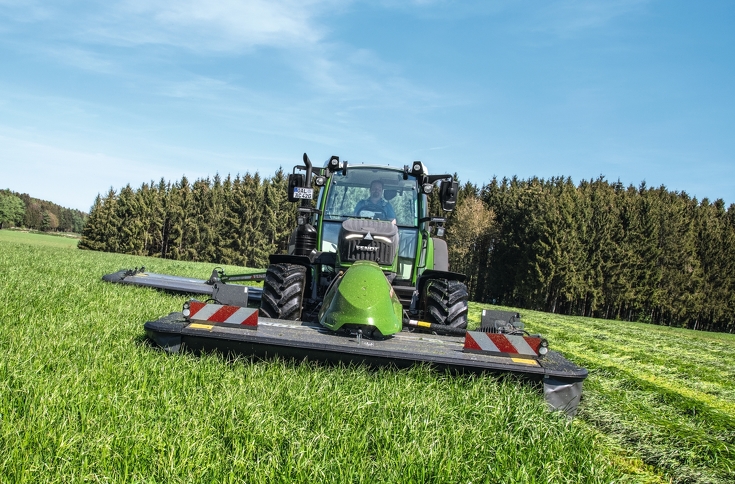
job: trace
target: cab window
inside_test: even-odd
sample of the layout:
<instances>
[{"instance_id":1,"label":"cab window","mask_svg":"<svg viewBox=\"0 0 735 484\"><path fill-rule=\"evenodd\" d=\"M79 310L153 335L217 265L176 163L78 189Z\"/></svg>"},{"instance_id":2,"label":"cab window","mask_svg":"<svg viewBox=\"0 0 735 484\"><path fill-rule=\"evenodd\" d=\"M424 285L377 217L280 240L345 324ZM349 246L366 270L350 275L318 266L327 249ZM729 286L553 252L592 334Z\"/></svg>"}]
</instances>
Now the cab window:
<instances>
[{"instance_id":1,"label":"cab window","mask_svg":"<svg viewBox=\"0 0 735 484\"><path fill-rule=\"evenodd\" d=\"M404 181L402 172L376 169L362 169L351 166L346 176L339 173L333 174L323 214L325 221L341 221L358 216L355 210L359 202L370 198L370 185L375 180L379 180L383 187L383 200L390 204L396 216L396 222L399 227L418 227L417 206L417 183L413 176Z\"/></svg>"}]
</instances>

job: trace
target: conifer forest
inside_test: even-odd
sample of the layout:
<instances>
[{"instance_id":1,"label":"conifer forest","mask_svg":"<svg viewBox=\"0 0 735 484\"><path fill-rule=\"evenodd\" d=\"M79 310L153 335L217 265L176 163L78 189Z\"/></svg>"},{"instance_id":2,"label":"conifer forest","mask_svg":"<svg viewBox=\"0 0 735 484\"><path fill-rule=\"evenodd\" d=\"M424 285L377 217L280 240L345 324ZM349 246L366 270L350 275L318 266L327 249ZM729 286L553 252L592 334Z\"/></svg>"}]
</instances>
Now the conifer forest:
<instances>
[{"instance_id":1,"label":"conifer forest","mask_svg":"<svg viewBox=\"0 0 735 484\"><path fill-rule=\"evenodd\" d=\"M450 251L450 270L467 274L470 300L555 313L644 322L710 331L735 332L735 204L726 207L724 200L697 199L665 187L630 186L600 178L574 184L570 178L493 179L482 187L468 182L461 185L456 211L442 214L437 197L431 199L432 214L447 217L447 241ZM134 189L129 186L97 196L82 233L79 248L173 259L266 268L269 254L285 252L296 221L296 207L287 201L287 176L280 168L273 176L262 178L258 173L207 179L151 182Z\"/></svg>"}]
</instances>

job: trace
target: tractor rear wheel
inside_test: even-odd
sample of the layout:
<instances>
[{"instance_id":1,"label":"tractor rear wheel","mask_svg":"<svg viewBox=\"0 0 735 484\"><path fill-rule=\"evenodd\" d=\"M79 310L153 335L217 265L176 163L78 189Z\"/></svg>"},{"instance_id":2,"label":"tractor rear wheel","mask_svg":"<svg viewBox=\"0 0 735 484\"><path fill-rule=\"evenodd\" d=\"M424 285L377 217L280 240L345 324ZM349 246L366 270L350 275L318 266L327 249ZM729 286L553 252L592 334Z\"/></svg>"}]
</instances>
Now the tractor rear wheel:
<instances>
[{"instance_id":1,"label":"tractor rear wheel","mask_svg":"<svg viewBox=\"0 0 735 484\"><path fill-rule=\"evenodd\" d=\"M465 284L456 280L438 279L434 279L427 282L425 288L425 317L431 322L456 328L463 329L467 327L468 300L468 292Z\"/></svg>"},{"instance_id":2,"label":"tractor rear wheel","mask_svg":"<svg viewBox=\"0 0 735 484\"><path fill-rule=\"evenodd\" d=\"M300 320L303 300L303 296L306 280L306 267L294 264L281 263L268 265L264 283L260 309L260 316L276 319Z\"/></svg>"}]
</instances>

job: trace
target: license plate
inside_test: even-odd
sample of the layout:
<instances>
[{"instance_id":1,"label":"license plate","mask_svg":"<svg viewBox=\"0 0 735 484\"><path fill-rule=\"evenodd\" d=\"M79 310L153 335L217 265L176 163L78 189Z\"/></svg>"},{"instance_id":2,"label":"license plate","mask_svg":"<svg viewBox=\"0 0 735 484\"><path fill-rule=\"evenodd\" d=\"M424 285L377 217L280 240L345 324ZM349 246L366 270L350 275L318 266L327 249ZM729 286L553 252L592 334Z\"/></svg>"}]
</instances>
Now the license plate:
<instances>
[{"instance_id":1,"label":"license plate","mask_svg":"<svg viewBox=\"0 0 735 484\"><path fill-rule=\"evenodd\" d=\"M294 187L294 198L299 199L313 199L313 189L311 188Z\"/></svg>"}]
</instances>

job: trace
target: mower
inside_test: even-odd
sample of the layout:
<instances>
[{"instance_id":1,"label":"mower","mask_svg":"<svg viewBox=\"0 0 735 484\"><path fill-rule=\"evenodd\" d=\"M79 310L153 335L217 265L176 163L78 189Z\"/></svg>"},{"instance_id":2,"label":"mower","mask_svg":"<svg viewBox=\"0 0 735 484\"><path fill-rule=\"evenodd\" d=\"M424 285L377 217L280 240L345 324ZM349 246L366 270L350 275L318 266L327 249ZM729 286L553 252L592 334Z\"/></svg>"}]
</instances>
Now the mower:
<instances>
[{"instance_id":1,"label":"mower","mask_svg":"<svg viewBox=\"0 0 735 484\"><path fill-rule=\"evenodd\" d=\"M588 372L550 349L544 336L527 333L518 313L483 309L480 328L468 332L468 294L464 275L449 271L447 244L443 238L446 218L429 215L428 197L437 192L443 211L454 210L459 185L450 174L431 175L424 164L417 161L408 166L349 165L333 155L321 168L315 168L305 153L302 165L296 165L288 178L288 201L298 202L297 224L291 236L287 254L271 254L266 272L231 275L216 267L207 281L146 272L144 268L120 271L103 276L104 281L138 285L207 296L206 300L187 299L181 310L144 324L147 336L164 351L217 351L260 358L275 356L352 364L401 367L423 364L454 372L491 372L510 373L543 383L545 397L550 407L574 416L582 393L582 383ZM263 281L263 287L233 284L233 281ZM315 186L318 190L317 203L313 206Z\"/></svg>"}]
</instances>

